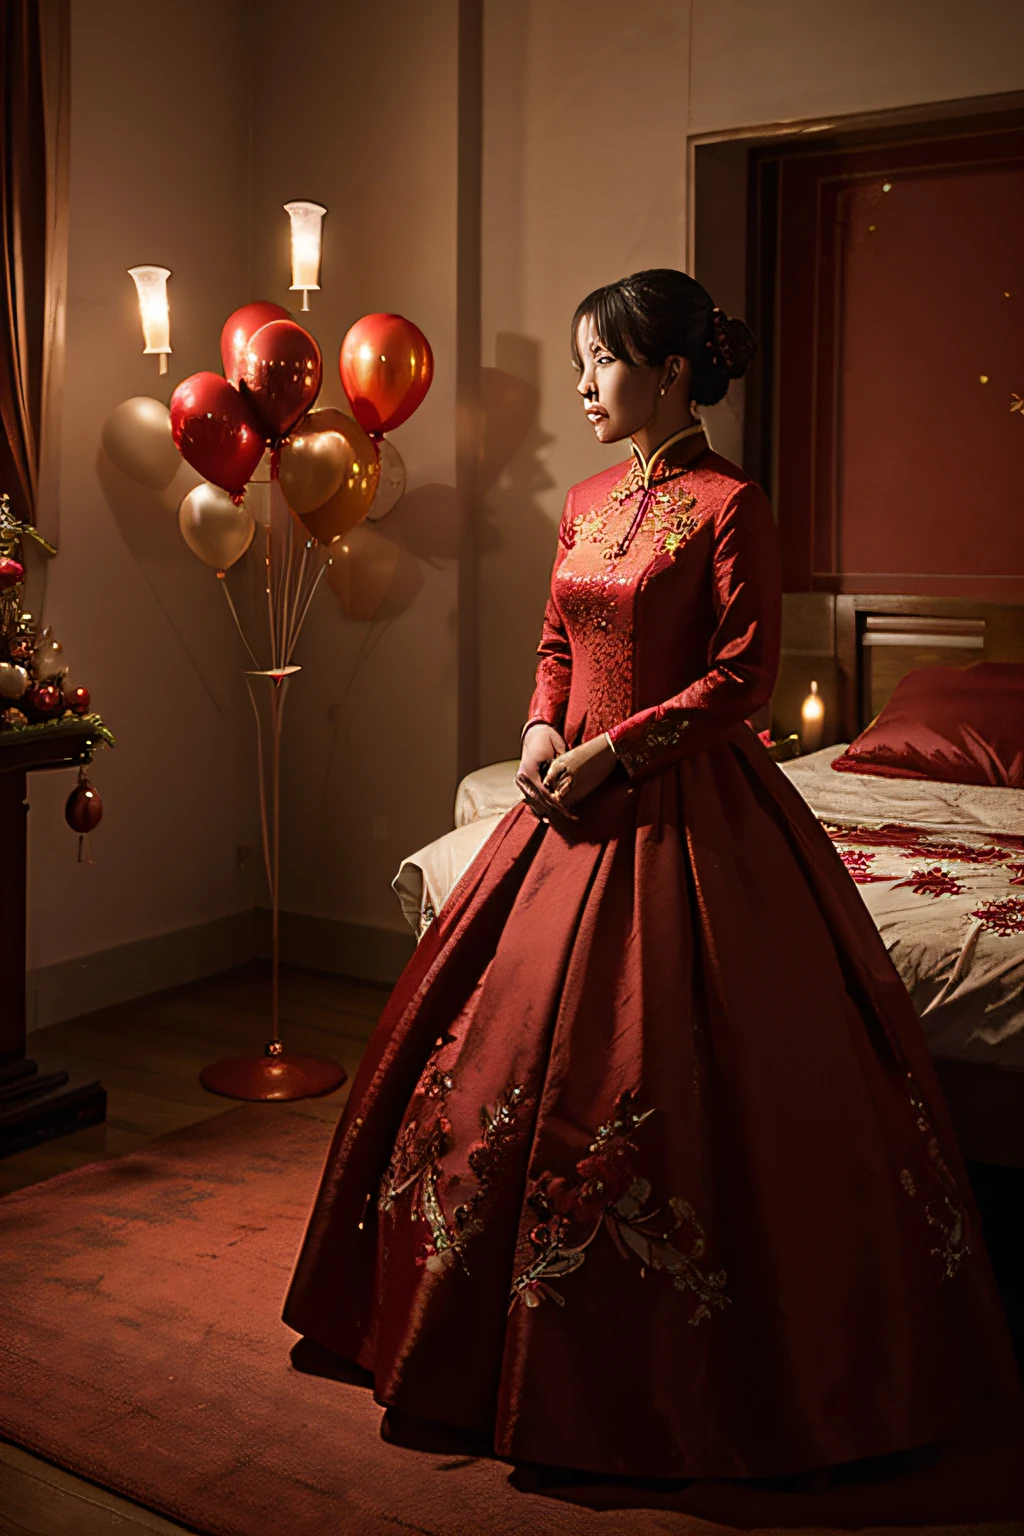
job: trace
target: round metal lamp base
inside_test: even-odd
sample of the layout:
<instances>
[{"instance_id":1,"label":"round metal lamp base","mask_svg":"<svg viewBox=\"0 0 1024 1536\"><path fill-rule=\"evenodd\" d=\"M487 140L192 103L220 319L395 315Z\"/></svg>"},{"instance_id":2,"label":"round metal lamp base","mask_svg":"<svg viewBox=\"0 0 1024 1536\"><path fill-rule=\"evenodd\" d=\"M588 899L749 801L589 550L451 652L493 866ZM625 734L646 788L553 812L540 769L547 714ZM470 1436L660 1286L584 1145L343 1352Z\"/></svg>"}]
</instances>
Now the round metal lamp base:
<instances>
[{"instance_id":1,"label":"round metal lamp base","mask_svg":"<svg viewBox=\"0 0 1024 1536\"><path fill-rule=\"evenodd\" d=\"M208 1091L231 1098L252 1101L287 1101L326 1095L341 1086L348 1075L338 1063L325 1059L279 1050L259 1056L241 1056L225 1059L204 1068L200 1075L200 1082Z\"/></svg>"}]
</instances>

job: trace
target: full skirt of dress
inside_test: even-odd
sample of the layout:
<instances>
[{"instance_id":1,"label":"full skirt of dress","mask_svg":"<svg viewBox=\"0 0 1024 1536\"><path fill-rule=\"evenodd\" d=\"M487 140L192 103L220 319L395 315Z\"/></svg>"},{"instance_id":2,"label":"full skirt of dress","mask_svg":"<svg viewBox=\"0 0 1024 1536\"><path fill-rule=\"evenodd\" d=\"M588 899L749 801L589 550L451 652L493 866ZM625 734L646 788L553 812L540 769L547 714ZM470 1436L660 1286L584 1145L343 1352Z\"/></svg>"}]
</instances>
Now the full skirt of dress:
<instances>
[{"instance_id":1,"label":"full skirt of dress","mask_svg":"<svg viewBox=\"0 0 1024 1536\"><path fill-rule=\"evenodd\" d=\"M331 1149L285 1311L286 1322L322 1346L372 1371L380 1403L490 1436L496 1453L510 1459L639 1477L761 1477L797 1472L926 1444L1010 1408L1021 1388L972 1199L917 1018L857 891L813 814L745 725L711 748L635 785L612 779L587 801L571 830L540 824L524 805L508 813L466 873L401 977L367 1050Z\"/></svg>"}]
</instances>

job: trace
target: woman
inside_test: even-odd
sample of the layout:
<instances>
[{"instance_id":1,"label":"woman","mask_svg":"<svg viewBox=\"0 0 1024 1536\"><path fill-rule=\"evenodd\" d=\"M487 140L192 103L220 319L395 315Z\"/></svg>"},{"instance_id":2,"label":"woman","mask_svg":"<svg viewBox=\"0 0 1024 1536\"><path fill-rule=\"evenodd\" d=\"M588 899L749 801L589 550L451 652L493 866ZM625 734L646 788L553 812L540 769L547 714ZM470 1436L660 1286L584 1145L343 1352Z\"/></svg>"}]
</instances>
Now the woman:
<instances>
[{"instance_id":1,"label":"woman","mask_svg":"<svg viewBox=\"0 0 1024 1536\"><path fill-rule=\"evenodd\" d=\"M507 815L450 897L398 984L365 1056L335 1138L284 1314L291 1327L373 1372L377 1400L397 1410L485 1435L499 1456L643 1477L763 1477L813 1469L929 1443L1011 1403L1018 1383L972 1200L913 1008L855 889L822 829L745 721L770 699L779 656L780 582L771 511L760 489L709 449L691 406L716 403L753 354L752 337L681 272L645 271L588 296L573 318L572 345L584 410L600 442L632 441L632 457L569 491L519 772L525 802Z\"/></svg>"}]
</instances>

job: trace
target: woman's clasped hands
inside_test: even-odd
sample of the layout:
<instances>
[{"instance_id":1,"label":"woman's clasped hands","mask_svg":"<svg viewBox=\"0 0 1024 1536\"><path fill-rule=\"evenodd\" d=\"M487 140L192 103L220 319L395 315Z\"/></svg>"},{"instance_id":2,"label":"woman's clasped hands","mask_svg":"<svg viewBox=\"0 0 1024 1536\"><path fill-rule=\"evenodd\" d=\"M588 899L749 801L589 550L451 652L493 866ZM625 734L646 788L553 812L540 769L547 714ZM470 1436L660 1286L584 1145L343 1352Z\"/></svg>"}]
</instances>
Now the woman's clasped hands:
<instances>
[{"instance_id":1,"label":"woman's clasped hands","mask_svg":"<svg viewBox=\"0 0 1024 1536\"><path fill-rule=\"evenodd\" d=\"M520 767L515 781L533 813L546 822L579 820L574 807L601 784L616 767L616 758L606 733L567 751L564 738L552 727L540 721L531 726L524 735Z\"/></svg>"}]
</instances>

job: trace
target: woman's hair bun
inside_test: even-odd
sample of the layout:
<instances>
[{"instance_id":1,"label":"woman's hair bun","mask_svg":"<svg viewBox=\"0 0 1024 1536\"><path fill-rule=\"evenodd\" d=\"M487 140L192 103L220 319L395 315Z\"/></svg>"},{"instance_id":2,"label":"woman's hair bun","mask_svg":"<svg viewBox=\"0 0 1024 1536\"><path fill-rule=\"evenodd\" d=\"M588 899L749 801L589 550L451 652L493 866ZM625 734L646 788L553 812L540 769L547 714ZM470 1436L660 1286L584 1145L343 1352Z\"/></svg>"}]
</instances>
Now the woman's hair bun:
<instances>
[{"instance_id":1,"label":"woman's hair bun","mask_svg":"<svg viewBox=\"0 0 1024 1536\"><path fill-rule=\"evenodd\" d=\"M724 343L721 350L722 360L730 379L740 378L744 375L757 350L756 342L752 331L742 319L724 316L721 330Z\"/></svg>"},{"instance_id":2,"label":"woman's hair bun","mask_svg":"<svg viewBox=\"0 0 1024 1536\"><path fill-rule=\"evenodd\" d=\"M570 342L575 366L582 367L577 338L580 321L591 317L598 334L614 355L630 362L660 366L669 355L685 356L691 365L691 399L698 405L713 405L725 397L730 379L742 377L757 350L750 327L715 307L707 291L690 276L673 269L655 269L639 272L591 293L578 307L573 318Z\"/></svg>"},{"instance_id":3,"label":"woman's hair bun","mask_svg":"<svg viewBox=\"0 0 1024 1536\"><path fill-rule=\"evenodd\" d=\"M710 315L702 354L692 361L692 398L695 404L708 406L718 403L727 393L729 381L743 376L757 351L756 342L751 329L740 319L727 316L723 310L713 307Z\"/></svg>"}]
</instances>

